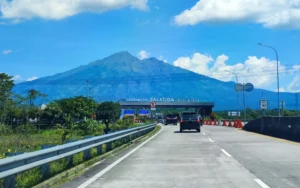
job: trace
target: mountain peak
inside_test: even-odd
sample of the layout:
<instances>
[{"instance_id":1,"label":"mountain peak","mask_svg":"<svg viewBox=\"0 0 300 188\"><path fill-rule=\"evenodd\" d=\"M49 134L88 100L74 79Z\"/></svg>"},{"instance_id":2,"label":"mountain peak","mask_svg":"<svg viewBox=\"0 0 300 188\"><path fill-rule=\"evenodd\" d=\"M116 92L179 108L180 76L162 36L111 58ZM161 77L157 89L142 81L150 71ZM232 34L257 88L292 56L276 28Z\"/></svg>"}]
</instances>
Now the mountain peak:
<instances>
[{"instance_id":1,"label":"mountain peak","mask_svg":"<svg viewBox=\"0 0 300 188\"><path fill-rule=\"evenodd\" d=\"M99 60L96 61L91 63L93 65L97 64L101 64L105 62L108 63L116 63L116 62L120 63L136 61L139 61L139 59L131 54L127 51L121 51L117 53L115 53L103 59Z\"/></svg>"},{"instance_id":2,"label":"mountain peak","mask_svg":"<svg viewBox=\"0 0 300 188\"><path fill-rule=\"evenodd\" d=\"M135 57L127 51L121 51L116 53L115 53L111 55L108 57L106 58L113 58L111 57L119 58L123 58L121 59L126 58L134 58L132 57L137 58Z\"/></svg>"}]
</instances>

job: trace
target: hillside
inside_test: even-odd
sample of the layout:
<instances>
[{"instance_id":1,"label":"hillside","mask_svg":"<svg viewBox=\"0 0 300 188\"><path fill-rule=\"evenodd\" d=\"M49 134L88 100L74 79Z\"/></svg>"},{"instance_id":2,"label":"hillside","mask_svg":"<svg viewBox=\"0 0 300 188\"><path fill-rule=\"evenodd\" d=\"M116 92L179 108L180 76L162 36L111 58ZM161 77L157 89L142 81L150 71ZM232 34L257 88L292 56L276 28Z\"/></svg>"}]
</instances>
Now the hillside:
<instances>
[{"instance_id":1,"label":"hillside","mask_svg":"<svg viewBox=\"0 0 300 188\"><path fill-rule=\"evenodd\" d=\"M31 89L35 89L48 95L48 101L68 97L83 95L87 95L92 97L99 101L110 100L117 100L127 98L147 98L154 97L177 98L192 98L199 99L204 102L215 102L216 109L237 109L237 94L234 90L234 82L224 82L177 67L176 67L153 58L141 60L133 56L127 52L120 52L110 56L73 69L69 71L42 78L29 82L24 82L16 85L14 91L22 94ZM276 107L277 103L276 93L258 89L256 89L252 92L246 94L247 106L253 108L257 109L263 92L264 98L269 100L271 107ZM281 99L286 101L287 108L293 108L295 103L294 94L286 93L281 95ZM240 101L239 108L243 108L242 101L242 93L239 97Z\"/></svg>"}]
</instances>

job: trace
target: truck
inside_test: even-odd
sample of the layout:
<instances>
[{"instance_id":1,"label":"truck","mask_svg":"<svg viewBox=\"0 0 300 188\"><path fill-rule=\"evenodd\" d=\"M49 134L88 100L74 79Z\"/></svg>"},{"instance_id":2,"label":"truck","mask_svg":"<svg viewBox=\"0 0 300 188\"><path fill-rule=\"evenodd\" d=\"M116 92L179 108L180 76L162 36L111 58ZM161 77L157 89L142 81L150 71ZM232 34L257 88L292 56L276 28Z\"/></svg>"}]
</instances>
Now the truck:
<instances>
[{"instance_id":1,"label":"truck","mask_svg":"<svg viewBox=\"0 0 300 188\"><path fill-rule=\"evenodd\" d=\"M180 132L183 132L185 130L191 130L193 129L197 131L197 132L201 132L202 121L201 116L200 116L195 112L183 112L180 119Z\"/></svg>"}]
</instances>

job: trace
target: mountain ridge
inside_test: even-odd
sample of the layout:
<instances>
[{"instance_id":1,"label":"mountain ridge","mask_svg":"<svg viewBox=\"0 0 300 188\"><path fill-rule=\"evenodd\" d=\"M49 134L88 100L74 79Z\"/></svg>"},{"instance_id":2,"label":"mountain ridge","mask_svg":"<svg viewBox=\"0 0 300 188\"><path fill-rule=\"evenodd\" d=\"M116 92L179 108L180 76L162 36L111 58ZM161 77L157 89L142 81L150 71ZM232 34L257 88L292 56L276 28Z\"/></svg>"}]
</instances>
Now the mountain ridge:
<instances>
[{"instance_id":1,"label":"mountain ridge","mask_svg":"<svg viewBox=\"0 0 300 188\"><path fill-rule=\"evenodd\" d=\"M94 61L67 71L50 76L43 77L33 81L20 83L15 86L13 90L17 93L23 93L31 89L35 89L48 95L49 101L62 98L82 95L86 96L89 95L99 101L110 100L116 100L127 98L149 98L153 97L176 98L198 98L205 102L215 102L217 109L243 109L242 96L239 97L239 104L237 101L237 94L234 90L235 82L225 82L174 66L154 58L149 58L141 60L126 51L122 51L99 60ZM261 94L263 91L265 98L270 99L270 105L273 109L277 105L276 100L277 96L275 92L260 89L256 89L250 93L246 93L248 107L255 108L259 108L259 100L262 99ZM286 100L287 104L292 104L293 100L292 94L282 93L282 100Z\"/></svg>"}]
</instances>

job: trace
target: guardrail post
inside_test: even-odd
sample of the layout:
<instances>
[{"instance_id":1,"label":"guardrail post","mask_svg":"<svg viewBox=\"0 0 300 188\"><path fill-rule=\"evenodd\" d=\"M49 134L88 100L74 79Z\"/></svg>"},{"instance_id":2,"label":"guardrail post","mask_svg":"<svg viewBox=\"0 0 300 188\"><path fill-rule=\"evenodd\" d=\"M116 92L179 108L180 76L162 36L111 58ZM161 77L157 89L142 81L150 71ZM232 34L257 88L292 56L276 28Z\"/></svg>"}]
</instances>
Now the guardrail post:
<instances>
[{"instance_id":1,"label":"guardrail post","mask_svg":"<svg viewBox=\"0 0 300 188\"><path fill-rule=\"evenodd\" d=\"M47 163L45 164L44 164L40 166L41 172L43 179L47 179L50 175L50 165L51 164Z\"/></svg>"},{"instance_id":2,"label":"guardrail post","mask_svg":"<svg viewBox=\"0 0 300 188\"><path fill-rule=\"evenodd\" d=\"M88 150L84 150L84 160L87 160L91 158L91 156L90 149L86 149Z\"/></svg>"},{"instance_id":3,"label":"guardrail post","mask_svg":"<svg viewBox=\"0 0 300 188\"><path fill-rule=\"evenodd\" d=\"M125 137L122 137L121 139L121 143L124 144L125 144Z\"/></svg>"},{"instance_id":4,"label":"guardrail post","mask_svg":"<svg viewBox=\"0 0 300 188\"><path fill-rule=\"evenodd\" d=\"M5 177L4 180L4 188L15 188L16 180L16 175L10 175L12 176Z\"/></svg>"},{"instance_id":5,"label":"guardrail post","mask_svg":"<svg viewBox=\"0 0 300 188\"><path fill-rule=\"evenodd\" d=\"M112 142L108 142L110 143L107 143L106 148L106 152L108 152L112 150Z\"/></svg>"},{"instance_id":6,"label":"guardrail post","mask_svg":"<svg viewBox=\"0 0 300 188\"><path fill-rule=\"evenodd\" d=\"M100 145L96 147L97 150L97 154L100 155L102 154L102 145Z\"/></svg>"},{"instance_id":7,"label":"guardrail post","mask_svg":"<svg viewBox=\"0 0 300 188\"><path fill-rule=\"evenodd\" d=\"M73 165L73 155L69 155L71 156L66 157L67 165L67 167L72 167Z\"/></svg>"}]
</instances>

